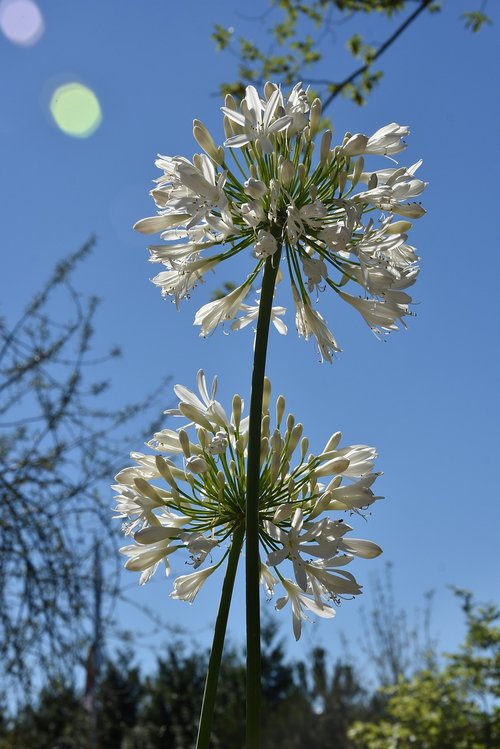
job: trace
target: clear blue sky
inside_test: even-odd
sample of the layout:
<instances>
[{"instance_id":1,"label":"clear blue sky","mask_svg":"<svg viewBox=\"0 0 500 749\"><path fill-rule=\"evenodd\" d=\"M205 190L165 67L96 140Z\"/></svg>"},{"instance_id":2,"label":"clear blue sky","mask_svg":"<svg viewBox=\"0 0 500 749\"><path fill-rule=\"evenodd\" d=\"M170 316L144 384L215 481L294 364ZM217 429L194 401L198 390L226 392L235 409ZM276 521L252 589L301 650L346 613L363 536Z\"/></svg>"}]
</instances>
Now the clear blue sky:
<instances>
[{"instance_id":1,"label":"clear blue sky","mask_svg":"<svg viewBox=\"0 0 500 749\"><path fill-rule=\"evenodd\" d=\"M435 588L434 623L443 648L453 648L462 632L460 612L447 585L471 588L479 599L499 599L498 382L498 184L500 109L498 97L500 12L497 2L487 3L495 24L476 35L466 32L457 15L475 5L473 0L448 1L439 17L422 17L380 61L386 75L362 110L341 99L330 111L338 140L346 130L370 133L392 120L412 127L404 163L425 159L420 175L431 183L422 199L429 214L415 226L412 239L422 257L422 272L414 291L417 317L409 321L409 331L393 334L386 343L379 343L356 313L324 298L323 310L344 351L332 365L320 365L312 343L297 340L290 315L288 337L272 336L268 374L310 436L312 449L321 447L333 430L343 430L345 443L371 443L379 449L380 490L386 497L356 534L377 541L386 552L377 562L356 561L353 571L368 591L371 574L393 561L397 601L410 611L422 602L423 592ZM33 46L18 46L0 36L2 86L0 126L3 236L0 313L14 317L60 258L97 233L97 251L79 274L78 288L103 298L95 346L102 351L117 343L124 347L124 359L112 369L114 406L139 398L168 372L176 382L194 385L197 368L220 375L220 398L228 404L234 391L248 398L252 348L252 331L201 339L192 324L196 309L210 299L210 290L232 275L218 275L177 312L149 282L155 268L147 263L146 238L131 231L132 222L153 212L148 192L156 172L153 162L157 152L190 156L198 150L190 132L193 117L204 120L220 142L223 137L217 90L220 80L233 78L234 58L215 52L209 36L214 22L231 25L262 42L262 25L244 20L247 4L222 0L206 3L73 1L41 4L46 31ZM138 606L151 605L164 622L179 625L207 644L221 579L211 579L193 606L169 600L171 585L160 577L141 590L132 572L125 579ZM88 85L99 98L103 115L101 126L88 139L71 138L56 127L47 108L54 88L72 80ZM318 642L339 653L339 632L354 633L352 651L362 624L359 603L348 602L339 609L336 620L305 626L302 647ZM132 607L118 608L121 628L147 630L148 624ZM383 40L388 28L370 18L359 29L369 42ZM240 642L243 631L242 595L237 596L231 622L231 635ZM323 72L347 70L339 44L327 55ZM140 656L148 663L162 636L143 640ZM287 633L291 630L288 609L278 615ZM254 14L267 8L266 0L256 0ZM102 501L112 506L112 493L104 491ZM165 392L165 406L171 405L171 393ZM141 449L140 437L129 449Z\"/></svg>"}]
</instances>

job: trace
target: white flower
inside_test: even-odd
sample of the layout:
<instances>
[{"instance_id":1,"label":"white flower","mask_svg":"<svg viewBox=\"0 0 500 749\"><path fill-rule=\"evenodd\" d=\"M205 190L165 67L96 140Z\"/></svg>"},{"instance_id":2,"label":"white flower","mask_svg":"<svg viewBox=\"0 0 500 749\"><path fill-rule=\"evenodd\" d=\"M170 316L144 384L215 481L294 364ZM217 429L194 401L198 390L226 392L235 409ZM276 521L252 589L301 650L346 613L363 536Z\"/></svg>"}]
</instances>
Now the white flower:
<instances>
[{"instance_id":1,"label":"white flower","mask_svg":"<svg viewBox=\"0 0 500 749\"><path fill-rule=\"evenodd\" d=\"M306 256L301 256L301 260L304 273L307 279L307 283L309 292L313 291L315 288L319 290L322 283L328 276L327 268L325 262L319 258L313 258Z\"/></svg>"},{"instance_id":2,"label":"white flower","mask_svg":"<svg viewBox=\"0 0 500 749\"><path fill-rule=\"evenodd\" d=\"M245 282L224 299L205 304L194 317L203 337L228 320L235 320L232 329L242 329L254 319L253 310L242 304L253 281L259 282L270 257L288 270L290 282L301 301L296 306L296 327L302 337L316 336L322 360L332 361L332 353L340 350L324 321L325 314L313 310L308 296L319 291L347 292L347 297L337 294L344 301L356 298L345 285L356 285L371 306L360 305L373 330L397 330L396 320L409 313L411 297L400 293L414 283L418 275L416 251L406 244L410 221L394 221L395 215L416 220L426 212L417 199L427 184L414 176L422 161L407 167L398 165L376 171L364 171L364 159L353 159L359 154L395 154L404 150L409 128L392 122L369 135L347 133L341 145L332 147L332 132L324 131L315 159L313 139L320 129L321 103L317 98L310 107L307 93L299 82L286 97L275 83L267 82L262 99L254 86L248 86L240 107L230 95L223 108L227 150L218 146L202 122L195 120L193 134L205 152L192 158L160 156L155 163L162 173L151 193L160 215L140 220L135 227L145 233L160 232L165 244L151 246L151 261L166 266L153 280L165 295L174 297L177 306L202 281L207 271L243 252L252 266ZM286 332L286 325L273 315L280 333ZM374 208L383 213L376 224L372 219ZM358 183L366 183L367 189L358 190ZM236 149L241 149L243 159L239 160ZM230 157L236 162L235 167L227 163Z\"/></svg>"},{"instance_id":3,"label":"white flower","mask_svg":"<svg viewBox=\"0 0 500 749\"><path fill-rule=\"evenodd\" d=\"M298 334L308 340L312 334L316 341L320 355L321 361L325 359L332 362L332 355L340 351L340 349L320 313L312 309L308 300L302 300L293 287L293 294L296 310L296 325Z\"/></svg>"},{"instance_id":4,"label":"white flower","mask_svg":"<svg viewBox=\"0 0 500 749\"><path fill-rule=\"evenodd\" d=\"M200 336L205 337L211 333L221 322L233 319L241 308L244 299L250 291L250 285L246 283L242 286L235 289L225 296L207 304L200 308L196 314L194 324L201 326Z\"/></svg>"},{"instance_id":5,"label":"white flower","mask_svg":"<svg viewBox=\"0 0 500 749\"><path fill-rule=\"evenodd\" d=\"M191 604L208 577L216 570L218 565L213 566L201 569L189 574L177 577L174 581L173 585L174 589L171 594L171 598L187 601Z\"/></svg>"},{"instance_id":6,"label":"white flower","mask_svg":"<svg viewBox=\"0 0 500 749\"><path fill-rule=\"evenodd\" d=\"M258 258L266 258L272 256L276 251L278 247L275 237L269 232L262 229L257 232L257 240L255 244L255 253Z\"/></svg>"},{"instance_id":7,"label":"white flower","mask_svg":"<svg viewBox=\"0 0 500 749\"><path fill-rule=\"evenodd\" d=\"M231 325L231 330L239 330L245 327L251 323L257 320L259 312L260 290L258 290L258 296L255 300L257 304L254 306L244 304L240 305L240 310L243 314L233 321ZM286 335L288 331L287 327L281 318L286 312L286 308L277 306L271 308L271 321L278 332L282 335Z\"/></svg>"},{"instance_id":8,"label":"white flower","mask_svg":"<svg viewBox=\"0 0 500 749\"><path fill-rule=\"evenodd\" d=\"M285 105L286 114L292 117L292 121L289 126L287 132L289 137L298 132L302 132L308 124L309 120L308 115L309 107L307 91L302 88L302 83L298 82L294 87L290 93L287 101Z\"/></svg>"},{"instance_id":9,"label":"white flower","mask_svg":"<svg viewBox=\"0 0 500 749\"><path fill-rule=\"evenodd\" d=\"M276 610L281 610L289 600L291 602L293 622L293 631L296 640L299 640L301 635L302 620L308 620L304 608L319 616L325 618L333 618L336 611L326 604L319 604L313 599L308 597L299 587L289 580L282 580L282 584L286 591L286 596L277 600L275 606Z\"/></svg>"},{"instance_id":10,"label":"white flower","mask_svg":"<svg viewBox=\"0 0 500 749\"><path fill-rule=\"evenodd\" d=\"M270 154L273 150L273 143L272 139L275 134L284 130L293 122L293 117L289 115L282 116L275 119L276 110L280 103L281 95L279 89L275 90L267 102L263 104L254 86L247 86L246 95L241 104L241 114L227 107L222 107L223 113L241 128L242 132L227 139L223 145L233 148L239 148L255 141L261 145L263 153Z\"/></svg>"},{"instance_id":11,"label":"white flower","mask_svg":"<svg viewBox=\"0 0 500 749\"><path fill-rule=\"evenodd\" d=\"M401 139L409 134L409 128L405 126L401 126L396 123L392 123L379 129L370 137L360 134L352 135L342 147L341 151L346 156L352 156L364 154L380 154L387 155L397 153L405 149L406 145Z\"/></svg>"},{"instance_id":12,"label":"white flower","mask_svg":"<svg viewBox=\"0 0 500 749\"><path fill-rule=\"evenodd\" d=\"M201 369L197 377L197 393L178 383L174 389L179 400L178 407L167 411L168 415L184 419L184 426L176 430L161 430L149 444L157 454L132 453L137 465L125 469L117 475L116 517L127 520L122 529L126 535L133 534L134 543L120 550L127 558L125 568L141 573L141 585L148 581L163 561L168 575L170 554L187 555L196 572L176 578L172 597L192 601L206 578L226 560L235 531L244 525L247 483L246 468L249 424L241 397L234 395L230 415L216 399L217 379L209 386ZM303 435L303 427L292 414L285 415L285 399L279 395L274 409L270 409L270 383L266 379L261 430L261 467L259 481L259 527L262 550L261 579L269 597L281 581L287 595L277 601L278 609L291 600L296 637L307 610L322 616L333 616L329 601L338 602L343 595L357 595L361 589L353 576L342 569L357 557L371 559L380 553L380 547L371 541L349 537L353 529L341 518L331 518L332 513L359 513L378 499L370 489L378 475L372 471L376 451L367 445L340 446L341 433L334 432L318 455L308 454L308 441ZM287 573L281 572L288 565L292 570L298 585L286 581ZM202 567L206 559L217 555L212 567ZM327 486L319 482L328 476ZM276 415L273 429L271 413ZM183 454L182 464L176 459Z\"/></svg>"},{"instance_id":13,"label":"white flower","mask_svg":"<svg viewBox=\"0 0 500 749\"><path fill-rule=\"evenodd\" d=\"M404 324L402 318L410 313L407 305L392 302L388 299L385 301L379 301L371 299L363 299L349 295L343 292L339 291L339 296L360 312L363 317L372 330L377 333L382 333L397 329L396 321L400 321Z\"/></svg>"}]
</instances>

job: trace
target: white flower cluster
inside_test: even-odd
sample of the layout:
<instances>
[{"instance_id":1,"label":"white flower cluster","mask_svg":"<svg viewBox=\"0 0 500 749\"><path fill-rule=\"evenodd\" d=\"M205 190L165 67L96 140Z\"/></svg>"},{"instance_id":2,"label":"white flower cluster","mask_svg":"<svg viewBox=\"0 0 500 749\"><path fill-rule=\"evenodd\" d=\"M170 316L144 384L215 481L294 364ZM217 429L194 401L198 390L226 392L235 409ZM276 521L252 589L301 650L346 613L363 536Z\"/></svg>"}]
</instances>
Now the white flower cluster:
<instances>
[{"instance_id":1,"label":"white flower cluster","mask_svg":"<svg viewBox=\"0 0 500 749\"><path fill-rule=\"evenodd\" d=\"M245 466L248 437L248 417L244 418L242 398L235 394L230 417L216 398L216 379L209 392L204 374L201 370L198 374L199 396L180 384L173 388L179 400L178 408L165 413L185 418L187 424L177 430L163 429L148 444L155 454L131 453L136 465L124 469L116 476L116 517L124 518L124 533L133 536L134 543L120 549L127 558L125 568L141 572L140 583L147 583L162 561L170 573L169 556L175 552L187 554L195 570L174 580L172 597L192 602L206 579L221 565L227 555L234 532L245 524L246 480ZM344 567L356 557L371 558L382 552L375 543L348 536L352 529L338 514L360 514L377 499L371 487L378 475L373 470L376 451L362 444L339 448L340 432L333 434L319 455L310 455L302 425L290 414L285 419L285 399L279 395L275 407L275 427L271 429L270 384L266 379L262 424L259 496L260 538L262 552L261 581L270 596L279 582L286 594L275 602L278 610L291 603L294 633L298 640L307 610L323 617L333 617L335 612L330 604L361 593L361 586ZM218 551L221 558L209 566L201 566ZM285 563L293 573L294 581L285 575Z\"/></svg>"},{"instance_id":2,"label":"white flower cluster","mask_svg":"<svg viewBox=\"0 0 500 749\"><path fill-rule=\"evenodd\" d=\"M139 221L134 228L147 234L160 232L165 244L150 247L151 261L166 266L153 280L163 294L174 297L177 305L213 267L251 246L256 263L244 282L225 297L204 305L194 317L204 337L224 321L233 320L233 329L250 322L245 298L259 278L267 259L282 257L287 266L292 287L298 333L305 338L315 338L322 358L330 361L339 348L323 317L315 308L311 294L329 287L358 311L378 335L396 329L410 313L408 288L415 282L418 272L416 250L406 243L411 221L423 215L424 209L414 199L421 194L427 184L414 176L421 162L405 167L396 165L367 173L364 164L364 155L392 155L402 151L408 128L394 123L381 128L371 136L347 133L341 144L332 147L332 133L327 129L321 137L318 155L314 157L314 141L320 125L321 103L317 98L309 105L307 92L298 83L286 99L276 84L266 83L263 97L250 85L239 107L231 96L227 96L223 111L226 140L219 148L205 126L195 119L193 133L204 153L194 155L192 162L183 157L159 157L155 164L163 173L151 193L159 214ZM349 282L361 286L361 295L352 295L343 289ZM287 332L284 323L277 318L278 313L273 316L281 333Z\"/></svg>"}]
</instances>

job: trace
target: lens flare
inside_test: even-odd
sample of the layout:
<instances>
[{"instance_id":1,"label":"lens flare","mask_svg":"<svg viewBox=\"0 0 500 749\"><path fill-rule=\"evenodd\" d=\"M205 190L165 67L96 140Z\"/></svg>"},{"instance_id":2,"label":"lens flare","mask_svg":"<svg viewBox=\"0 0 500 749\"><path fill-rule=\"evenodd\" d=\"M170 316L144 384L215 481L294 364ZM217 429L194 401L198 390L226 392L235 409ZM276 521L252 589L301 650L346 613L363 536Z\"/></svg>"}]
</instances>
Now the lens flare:
<instances>
[{"instance_id":1,"label":"lens flare","mask_svg":"<svg viewBox=\"0 0 500 749\"><path fill-rule=\"evenodd\" d=\"M86 138L93 134L99 126L102 120L101 108L96 95L91 89L79 83L71 82L58 87L52 95L50 103L50 111L57 125L65 134L79 138Z\"/></svg>"},{"instance_id":2,"label":"lens flare","mask_svg":"<svg viewBox=\"0 0 500 749\"><path fill-rule=\"evenodd\" d=\"M13 43L22 46L31 46L37 42L44 32L44 22L41 12L36 3L32 0L3 0L0 3L0 29L7 38Z\"/></svg>"}]
</instances>

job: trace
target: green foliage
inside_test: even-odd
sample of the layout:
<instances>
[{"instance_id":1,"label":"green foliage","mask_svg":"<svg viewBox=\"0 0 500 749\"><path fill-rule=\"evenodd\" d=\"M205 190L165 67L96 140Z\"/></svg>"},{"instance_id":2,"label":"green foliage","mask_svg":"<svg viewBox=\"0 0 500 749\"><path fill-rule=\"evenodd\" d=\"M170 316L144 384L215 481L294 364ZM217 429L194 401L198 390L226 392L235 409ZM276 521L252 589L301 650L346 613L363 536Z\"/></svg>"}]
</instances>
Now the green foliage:
<instances>
[{"instance_id":1,"label":"green foliage","mask_svg":"<svg viewBox=\"0 0 500 749\"><path fill-rule=\"evenodd\" d=\"M371 92L382 78L382 70L374 67L376 61L423 12L435 13L440 10L441 3L428 0L413 2L409 0L312 0L306 3L295 0L270 0L270 10L254 20L266 25L266 34L271 44L264 49L244 35L235 36L234 29L217 24L212 35L218 50L229 50L238 58L238 69L235 80L223 82L221 92L242 98L247 84L262 86L267 79L289 86L306 79L317 89L326 107L341 93L358 105L363 105ZM387 38L377 46L367 44L357 32L343 39L350 58L358 63L349 75L343 76L332 74L328 80L315 78L315 67L332 58L332 48L338 44L338 36L346 21L356 21L358 16L378 14L389 21ZM464 12L461 17L469 30L476 32L492 20L481 10ZM340 72L338 53L334 59Z\"/></svg>"},{"instance_id":2,"label":"green foliage","mask_svg":"<svg viewBox=\"0 0 500 749\"><path fill-rule=\"evenodd\" d=\"M467 12L463 13L461 17L464 21L465 27L473 32L477 32L485 25L491 25L492 21L486 14L480 11L474 11L472 12Z\"/></svg>"},{"instance_id":3,"label":"green foliage","mask_svg":"<svg viewBox=\"0 0 500 749\"><path fill-rule=\"evenodd\" d=\"M467 629L465 640L458 653L445 655L446 662L443 667L422 670L408 680L403 679L383 691L388 698L386 718L375 722L355 722L349 734L356 749L483 749L493 749L500 746L500 707L497 700L500 695L500 628L497 623L500 617L500 610L493 604L482 606L474 603L470 592L456 591L463 603Z\"/></svg>"}]
</instances>

